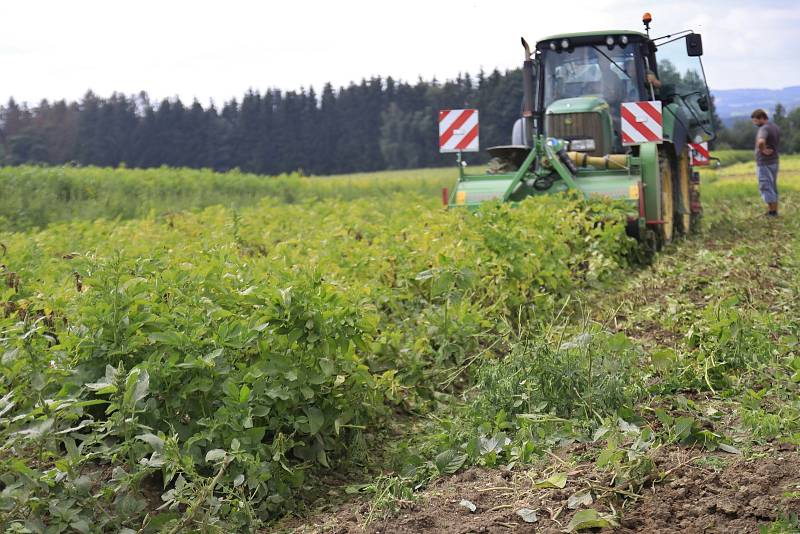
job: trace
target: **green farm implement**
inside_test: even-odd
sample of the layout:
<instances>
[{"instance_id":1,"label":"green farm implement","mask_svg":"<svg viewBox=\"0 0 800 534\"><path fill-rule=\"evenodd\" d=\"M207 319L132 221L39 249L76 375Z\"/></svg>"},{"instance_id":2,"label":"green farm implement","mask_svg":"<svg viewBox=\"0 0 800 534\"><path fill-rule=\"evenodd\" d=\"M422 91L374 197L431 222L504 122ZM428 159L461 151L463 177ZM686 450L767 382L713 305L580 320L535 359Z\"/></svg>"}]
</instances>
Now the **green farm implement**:
<instances>
[{"instance_id":1,"label":"green farm implement","mask_svg":"<svg viewBox=\"0 0 800 534\"><path fill-rule=\"evenodd\" d=\"M697 178L691 166L693 145L714 139L711 104L701 61L702 37L690 30L660 37L650 38L650 14L644 14L645 33L630 31L611 31L558 35L539 40L532 51L524 38L525 59L523 66L523 98L521 116L514 125L511 144L487 149L491 159L485 174L467 174L459 156L459 177L455 187L446 198L450 207L473 208L488 200L515 202L530 196L575 190L587 196L599 195L626 200L630 206L628 233L656 248L695 228L701 211Z\"/></svg>"}]
</instances>

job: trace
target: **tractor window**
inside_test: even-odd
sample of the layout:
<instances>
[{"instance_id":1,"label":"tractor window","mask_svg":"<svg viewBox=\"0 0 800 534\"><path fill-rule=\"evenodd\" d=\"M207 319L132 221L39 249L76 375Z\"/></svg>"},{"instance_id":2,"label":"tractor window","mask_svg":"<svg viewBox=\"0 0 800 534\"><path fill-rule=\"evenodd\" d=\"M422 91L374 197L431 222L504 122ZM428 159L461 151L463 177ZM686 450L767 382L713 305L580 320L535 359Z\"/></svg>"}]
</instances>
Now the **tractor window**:
<instances>
[{"instance_id":1,"label":"tractor window","mask_svg":"<svg viewBox=\"0 0 800 534\"><path fill-rule=\"evenodd\" d=\"M544 99L545 108L557 100L590 95L602 97L611 106L612 115L621 102L639 100L639 70L635 53L637 46L629 45L624 48L617 46L609 50L604 43L596 48L591 46L579 46L570 51L555 52L547 50L544 54L544 74L545 78Z\"/></svg>"},{"instance_id":2,"label":"tractor window","mask_svg":"<svg viewBox=\"0 0 800 534\"><path fill-rule=\"evenodd\" d=\"M679 39L657 46L657 63L658 77L661 83L660 98L666 102L676 102L686 111L688 127L695 141L708 140L713 137L711 100L708 91L700 57L691 57L687 55L685 39Z\"/></svg>"}]
</instances>

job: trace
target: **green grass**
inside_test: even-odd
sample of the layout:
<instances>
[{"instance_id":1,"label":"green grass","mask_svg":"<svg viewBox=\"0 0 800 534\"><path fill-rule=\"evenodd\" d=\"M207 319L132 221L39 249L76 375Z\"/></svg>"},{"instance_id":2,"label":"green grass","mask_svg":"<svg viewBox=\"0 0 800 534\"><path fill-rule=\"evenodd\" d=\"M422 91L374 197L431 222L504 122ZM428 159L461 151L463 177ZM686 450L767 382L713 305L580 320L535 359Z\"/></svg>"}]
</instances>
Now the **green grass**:
<instances>
[{"instance_id":1,"label":"green grass","mask_svg":"<svg viewBox=\"0 0 800 534\"><path fill-rule=\"evenodd\" d=\"M711 156L720 159L719 164L723 166L723 167L732 165L736 163L747 162L752 160L754 156L752 150L741 150L730 149L726 150L711 150Z\"/></svg>"}]
</instances>

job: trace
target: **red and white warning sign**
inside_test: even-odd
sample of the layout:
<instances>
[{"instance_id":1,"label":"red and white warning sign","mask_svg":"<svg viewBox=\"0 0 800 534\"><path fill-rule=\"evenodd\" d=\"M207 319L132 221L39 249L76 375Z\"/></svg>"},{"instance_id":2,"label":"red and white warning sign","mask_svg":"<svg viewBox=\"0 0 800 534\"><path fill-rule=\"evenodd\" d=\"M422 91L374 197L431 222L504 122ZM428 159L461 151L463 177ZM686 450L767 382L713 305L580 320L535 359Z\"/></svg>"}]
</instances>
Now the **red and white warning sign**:
<instances>
[{"instance_id":1,"label":"red and white warning sign","mask_svg":"<svg viewBox=\"0 0 800 534\"><path fill-rule=\"evenodd\" d=\"M478 109L461 109L459 110L440 110L439 115L439 147L441 153L466 152L479 152L479 132Z\"/></svg>"},{"instance_id":2,"label":"red and white warning sign","mask_svg":"<svg viewBox=\"0 0 800 534\"><path fill-rule=\"evenodd\" d=\"M710 164L710 154L707 141L700 143L690 143L689 146L691 153L691 166L704 166Z\"/></svg>"},{"instance_id":3,"label":"red and white warning sign","mask_svg":"<svg viewBox=\"0 0 800 534\"><path fill-rule=\"evenodd\" d=\"M623 145L632 145L653 142L659 143L663 141L662 105L660 101L643 101L639 102L621 103L621 124Z\"/></svg>"}]
</instances>

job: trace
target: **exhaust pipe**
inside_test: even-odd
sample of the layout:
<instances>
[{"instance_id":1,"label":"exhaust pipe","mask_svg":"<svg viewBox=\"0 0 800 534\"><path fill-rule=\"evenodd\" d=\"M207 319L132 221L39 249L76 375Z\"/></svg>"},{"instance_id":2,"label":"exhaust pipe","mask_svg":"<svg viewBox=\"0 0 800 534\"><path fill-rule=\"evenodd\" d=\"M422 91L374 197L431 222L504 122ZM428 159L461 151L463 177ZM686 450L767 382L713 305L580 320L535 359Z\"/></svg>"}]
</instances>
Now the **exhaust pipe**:
<instances>
[{"instance_id":1,"label":"exhaust pipe","mask_svg":"<svg viewBox=\"0 0 800 534\"><path fill-rule=\"evenodd\" d=\"M531 59L531 53L529 45L524 38L520 39L525 52L525 58L522 71L523 79L523 103L522 116L524 124L524 143L528 146L533 146L533 128L534 106L533 69L533 62Z\"/></svg>"},{"instance_id":2,"label":"exhaust pipe","mask_svg":"<svg viewBox=\"0 0 800 534\"><path fill-rule=\"evenodd\" d=\"M525 52L525 58L523 66L523 88L524 94L522 115L527 121L534 116L534 108L533 104L534 100L533 89L533 62L531 59L531 53L529 45L524 38L521 38L521 42Z\"/></svg>"}]
</instances>

